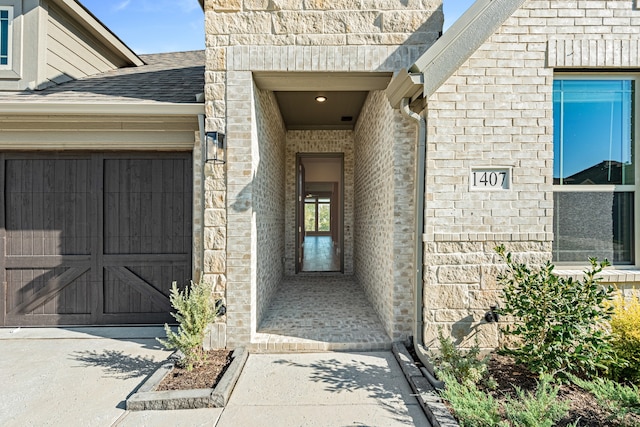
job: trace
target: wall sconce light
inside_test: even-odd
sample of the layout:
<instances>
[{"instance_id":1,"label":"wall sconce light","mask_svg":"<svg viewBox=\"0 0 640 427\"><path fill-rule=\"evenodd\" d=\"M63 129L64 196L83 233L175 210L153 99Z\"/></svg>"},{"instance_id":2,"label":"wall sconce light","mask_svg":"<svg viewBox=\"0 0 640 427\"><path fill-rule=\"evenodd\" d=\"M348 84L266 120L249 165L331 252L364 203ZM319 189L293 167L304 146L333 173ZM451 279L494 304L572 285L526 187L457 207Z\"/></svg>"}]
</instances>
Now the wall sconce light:
<instances>
[{"instance_id":1,"label":"wall sconce light","mask_svg":"<svg viewBox=\"0 0 640 427\"><path fill-rule=\"evenodd\" d=\"M208 132L205 134L206 154L205 158L206 162L217 164L224 164L226 161L226 139L225 134L216 131L214 132Z\"/></svg>"}]
</instances>

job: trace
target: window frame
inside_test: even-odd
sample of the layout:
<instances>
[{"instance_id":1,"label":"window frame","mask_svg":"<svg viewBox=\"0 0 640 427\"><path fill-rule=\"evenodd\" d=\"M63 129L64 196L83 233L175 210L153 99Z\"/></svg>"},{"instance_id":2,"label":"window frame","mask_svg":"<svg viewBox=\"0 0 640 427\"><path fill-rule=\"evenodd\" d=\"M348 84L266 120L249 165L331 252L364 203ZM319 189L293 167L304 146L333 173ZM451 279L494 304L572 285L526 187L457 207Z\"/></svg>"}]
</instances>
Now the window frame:
<instances>
[{"instance_id":1,"label":"window frame","mask_svg":"<svg viewBox=\"0 0 640 427\"><path fill-rule=\"evenodd\" d=\"M634 184L621 185L615 184L611 185L605 184L581 185L552 184L552 193L561 192L634 192L634 199L633 206L634 212L632 220L633 226L633 258L630 264L621 264L615 265L611 259L612 266L618 269L640 269L640 73L616 72L607 71L605 72L573 73L555 72L552 81L563 80L599 81L604 80L632 80L634 84L632 119L633 151L634 159ZM567 268L583 268L585 265L577 265L576 261L570 262L564 262L553 260L554 264ZM552 134L555 140L555 122ZM552 143L552 148L555 153L555 147ZM552 84L552 96L554 91Z\"/></svg>"},{"instance_id":2,"label":"window frame","mask_svg":"<svg viewBox=\"0 0 640 427\"><path fill-rule=\"evenodd\" d=\"M330 235L332 231L331 204L333 203L333 199L330 193L321 193L320 195L316 195L309 197L305 197L304 201L305 211L305 221L306 219L306 205L314 205L314 230L306 230L306 220L305 223L305 234L312 236L323 235ZM319 230L319 211L321 205L328 205L330 218L329 219L329 230L323 231ZM328 199L328 202L320 201L322 199Z\"/></svg>"},{"instance_id":3,"label":"window frame","mask_svg":"<svg viewBox=\"0 0 640 427\"><path fill-rule=\"evenodd\" d=\"M8 33L7 42L7 64L0 64L0 70L13 70L13 30L14 14L14 10L13 6L4 6L0 5L0 11L8 11L8 22L7 35Z\"/></svg>"}]
</instances>

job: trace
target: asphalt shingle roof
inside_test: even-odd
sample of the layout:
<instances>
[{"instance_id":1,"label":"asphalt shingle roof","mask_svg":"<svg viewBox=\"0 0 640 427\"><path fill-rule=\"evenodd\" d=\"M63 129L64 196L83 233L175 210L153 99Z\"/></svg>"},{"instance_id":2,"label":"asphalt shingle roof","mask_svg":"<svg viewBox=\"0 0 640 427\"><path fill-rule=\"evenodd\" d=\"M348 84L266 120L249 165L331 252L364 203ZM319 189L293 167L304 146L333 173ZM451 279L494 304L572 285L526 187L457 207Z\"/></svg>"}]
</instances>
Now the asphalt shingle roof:
<instances>
[{"instance_id":1,"label":"asphalt shingle roof","mask_svg":"<svg viewBox=\"0 0 640 427\"><path fill-rule=\"evenodd\" d=\"M204 50L183 52L139 55L146 65L119 69L71 81L39 91L28 91L9 93L3 93L0 97L0 101L13 102L17 101L51 103L147 103L196 103L196 95L204 91L205 57Z\"/></svg>"}]
</instances>

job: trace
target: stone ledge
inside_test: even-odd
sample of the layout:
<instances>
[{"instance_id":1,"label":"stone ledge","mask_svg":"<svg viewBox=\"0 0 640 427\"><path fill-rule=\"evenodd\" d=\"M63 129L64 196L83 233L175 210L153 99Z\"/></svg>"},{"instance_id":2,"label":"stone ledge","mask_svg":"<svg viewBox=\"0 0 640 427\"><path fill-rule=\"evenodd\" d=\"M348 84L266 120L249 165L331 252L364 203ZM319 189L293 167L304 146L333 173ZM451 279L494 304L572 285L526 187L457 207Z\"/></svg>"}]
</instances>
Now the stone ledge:
<instances>
[{"instance_id":1,"label":"stone ledge","mask_svg":"<svg viewBox=\"0 0 640 427\"><path fill-rule=\"evenodd\" d=\"M392 350L404 374L416 396L432 427L459 427L458 423L441 400L438 394L429 381L422 374L415 364L412 358L405 347L402 343L394 343Z\"/></svg>"},{"instance_id":2,"label":"stone ledge","mask_svg":"<svg viewBox=\"0 0 640 427\"><path fill-rule=\"evenodd\" d=\"M248 351L244 348L239 348L233 351L232 361L215 388L187 390L154 391L168 373L173 369L175 362L171 360L163 365L143 383L139 390L126 400L126 409L130 411L190 409L224 407L227 403L248 357Z\"/></svg>"},{"instance_id":3,"label":"stone ledge","mask_svg":"<svg viewBox=\"0 0 640 427\"><path fill-rule=\"evenodd\" d=\"M423 234L423 242L433 241L438 242L518 242L553 242L553 233L435 233L431 235L427 234Z\"/></svg>"},{"instance_id":4,"label":"stone ledge","mask_svg":"<svg viewBox=\"0 0 640 427\"><path fill-rule=\"evenodd\" d=\"M634 269L624 270L626 269L605 269L595 277L601 278L604 283L627 283L640 282L640 270ZM584 270L588 268L585 265L584 269L572 268L568 269L562 268L555 269L554 273L563 278L572 278L575 280L583 279L584 275Z\"/></svg>"}]
</instances>

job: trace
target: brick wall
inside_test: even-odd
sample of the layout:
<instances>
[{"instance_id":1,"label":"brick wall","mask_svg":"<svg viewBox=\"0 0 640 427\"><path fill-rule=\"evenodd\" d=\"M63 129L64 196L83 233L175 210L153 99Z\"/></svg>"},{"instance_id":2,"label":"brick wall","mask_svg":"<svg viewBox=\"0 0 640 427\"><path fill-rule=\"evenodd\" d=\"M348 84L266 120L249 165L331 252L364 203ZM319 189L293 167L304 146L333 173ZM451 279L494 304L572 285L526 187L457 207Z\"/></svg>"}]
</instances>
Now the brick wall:
<instances>
[{"instance_id":1,"label":"brick wall","mask_svg":"<svg viewBox=\"0 0 640 427\"><path fill-rule=\"evenodd\" d=\"M286 132L275 97L273 93L254 88L255 98L255 128L257 132L257 154L254 158L254 177L252 186L253 208L256 224L257 253L256 313L258 326L266 307L267 308L273 294L282 280L284 269L283 258L285 254L284 246L285 214L283 207L285 203L285 195L283 189L285 185L285 136Z\"/></svg>"},{"instance_id":2,"label":"brick wall","mask_svg":"<svg viewBox=\"0 0 640 427\"><path fill-rule=\"evenodd\" d=\"M383 92L378 91L369 93L355 130L355 214L354 251L355 274L391 338L400 339L411 334L412 301L413 211L412 183L413 177L413 154L415 143L415 125L400 117L400 113L391 108Z\"/></svg>"},{"instance_id":3,"label":"brick wall","mask_svg":"<svg viewBox=\"0 0 640 427\"><path fill-rule=\"evenodd\" d=\"M511 17L428 100L428 143L426 219L425 274L425 338L428 345L434 343L437 327L442 327L460 342L473 344L471 337L478 336L481 347L490 348L498 344L497 327L482 323L484 312L497 301L498 290L494 283L499 261L493 251L496 244L503 243L522 260L537 265L551 257L553 203L552 196L553 141L552 100L553 66L568 69L600 68L607 70L639 66L640 11L634 1L532 1L527 2ZM513 173L511 191L469 191L469 175L472 167L510 167Z\"/></svg>"}]
</instances>

